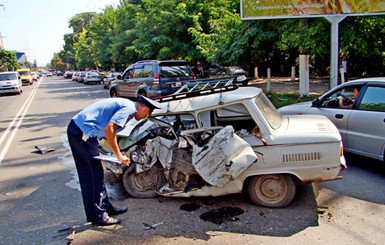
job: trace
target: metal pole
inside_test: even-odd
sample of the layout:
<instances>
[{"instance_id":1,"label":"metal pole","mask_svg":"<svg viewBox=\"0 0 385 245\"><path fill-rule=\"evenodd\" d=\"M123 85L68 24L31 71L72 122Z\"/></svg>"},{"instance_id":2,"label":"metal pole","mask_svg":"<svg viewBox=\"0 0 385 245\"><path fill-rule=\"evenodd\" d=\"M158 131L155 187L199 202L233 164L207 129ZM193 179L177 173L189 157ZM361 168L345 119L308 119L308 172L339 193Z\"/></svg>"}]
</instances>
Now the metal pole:
<instances>
[{"instance_id":1,"label":"metal pole","mask_svg":"<svg viewBox=\"0 0 385 245\"><path fill-rule=\"evenodd\" d=\"M339 48L339 38L338 34L339 30L339 22L343 20L346 16L347 15L330 15L332 16L328 16L324 17L330 22L331 22L331 44L330 71L330 88L335 88L338 84L338 70Z\"/></svg>"}]
</instances>

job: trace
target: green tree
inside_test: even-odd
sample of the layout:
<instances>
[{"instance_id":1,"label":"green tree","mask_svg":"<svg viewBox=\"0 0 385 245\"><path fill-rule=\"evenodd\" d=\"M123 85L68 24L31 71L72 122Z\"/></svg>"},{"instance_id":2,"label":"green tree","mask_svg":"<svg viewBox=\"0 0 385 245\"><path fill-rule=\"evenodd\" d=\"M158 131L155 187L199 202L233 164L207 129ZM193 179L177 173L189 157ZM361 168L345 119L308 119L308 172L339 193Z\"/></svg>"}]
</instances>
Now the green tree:
<instances>
[{"instance_id":1,"label":"green tree","mask_svg":"<svg viewBox=\"0 0 385 245\"><path fill-rule=\"evenodd\" d=\"M62 61L60 53L55 53L53 59L51 61L51 67L56 70L60 70L62 71L67 69L67 64ZM63 52L62 50L61 52Z\"/></svg>"},{"instance_id":2,"label":"green tree","mask_svg":"<svg viewBox=\"0 0 385 245\"><path fill-rule=\"evenodd\" d=\"M139 58L139 54L135 52L134 48L132 48L132 42L137 38L137 34L134 29L136 25L136 21L135 17L137 12L141 11L141 4L131 1L127 1L115 10L116 14L116 23L115 34L111 38L111 44L109 48L112 56L112 61L117 69L124 69L128 65L138 60Z\"/></svg>"},{"instance_id":3,"label":"green tree","mask_svg":"<svg viewBox=\"0 0 385 245\"><path fill-rule=\"evenodd\" d=\"M330 23L323 18L263 20L253 20L241 21L239 13L239 0L122 0L117 8L108 7L101 13L81 13L71 18L68 25L73 28L73 33L65 36L64 52L58 53L62 61L83 68L95 68L99 65L105 69L114 67L121 70L131 63L141 59L184 59L191 62L202 61L224 65L239 64L251 71L256 64L263 70L267 67L272 67L273 75L282 71L281 67L288 68L296 64L296 59L300 53L310 54L314 69L311 71L321 75L327 75L326 69L330 64ZM385 16L346 17L340 24L340 53L348 57L350 71L358 76L367 75L382 74L385 54L383 42L385 23ZM290 69L284 69L283 73L290 74Z\"/></svg>"},{"instance_id":4,"label":"green tree","mask_svg":"<svg viewBox=\"0 0 385 245\"><path fill-rule=\"evenodd\" d=\"M348 62L348 73L353 76L357 77L370 76L382 76L385 74L384 70L385 60L385 15L379 15L377 16L372 16L348 17L340 23L340 55L346 55Z\"/></svg>"},{"instance_id":5,"label":"green tree","mask_svg":"<svg viewBox=\"0 0 385 245\"><path fill-rule=\"evenodd\" d=\"M89 29L89 28L93 22L96 15L96 13L92 12L85 12L83 13L77 14L69 20L69 28L72 28L74 34L78 34L82 33L84 29Z\"/></svg>"},{"instance_id":6,"label":"green tree","mask_svg":"<svg viewBox=\"0 0 385 245\"><path fill-rule=\"evenodd\" d=\"M20 68L20 64L17 61L15 53L9 51L3 50L5 49L0 49L0 71L11 71Z\"/></svg>"},{"instance_id":7,"label":"green tree","mask_svg":"<svg viewBox=\"0 0 385 245\"><path fill-rule=\"evenodd\" d=\"M74 44L74 48L76 52L75 58L77 63L77 67L83 70L88 69L94 69L98 68L98 62L95 54L97 51L92 49L93 45L92 44L92 39L91 39L87 30L84 30L79 36L79 41Z\"/></svg>"},{"instance_id":8,"label":"green tree","mask_svg":"<svg viewBox=\"0 0 385 245\"><path fill-rule=\"evenodd\" d=\"M90 26L90 38L93 40L92 45L92 49L97 51L95 54L95 58L100 64L104 69L111 69L113 65L112 55L111 50L112 52L111 46L113 41L112 38L117 34L116 27L116 13L112 7L107 7L104 12L96 15L94 22Z\"/></svg>"},{"instance_id":9,"label":"green tree","mask_svg":"<svg viewBox=\"0 0 385 245\"><path fill-rule=\"evenodd\" d=\"M77 38L75 34L73 33L69 33L71 34L66 34L64 35L64 39L63 52L60 52L59 55L63 62L69 64L69 68L76 70L76 60L75 58L76 52L73 46L75 42L75 38L77 41Z\"/></svg>"}]
</instances>

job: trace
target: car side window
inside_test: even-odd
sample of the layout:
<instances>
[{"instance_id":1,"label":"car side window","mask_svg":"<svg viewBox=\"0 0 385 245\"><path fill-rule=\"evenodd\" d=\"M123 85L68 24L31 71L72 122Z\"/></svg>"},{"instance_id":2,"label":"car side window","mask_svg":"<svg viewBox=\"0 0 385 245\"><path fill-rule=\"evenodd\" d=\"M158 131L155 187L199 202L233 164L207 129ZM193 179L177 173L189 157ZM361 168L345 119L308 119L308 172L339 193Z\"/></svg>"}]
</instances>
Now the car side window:
<instances>
[{"instance_id":1,"label":"car side window","mask_svg":"<svg viewBox=\"0 0 385 245\"><path fill-rule=\"evenodd\" d=\"M359 106L359 109L363 110L367 110L380 111L385 112L385 88L383 87L368 87L365 93Z\"/></svg>"},{"instance_id":2,"label":"car side window","mask_svg":"<svg viewBox=\"0 0 385 245\"><path fill-rule=\"evenodd\" d=\"M140 66L135 66L133 72L133 78L141 78L142 76L142 68L144 67Z\"/></svg>"},{"instance_id":3,"label":"car side window","mask_svg":"<svg viewBox=\"0 0 385 245\"><path fill-rule=\"evenodd\" d=\"M345 87L341 89L336 91L332 94L331 94L322 101L321 107L332 108L338 108L339 106L339 104L338 97L341 96L344 98L352 98L350 99L354 100L354 95L353 97L355 87L351 86L353 87Z\"/></svg>"},{"instance_id":4,"label":"car side window","mask_svg":"<svg viewBox=\"0 0 385 245\"><path fill-rule=\"evenodd\" d=\"M152 66L153 65L145 65L143 69L143 73L142 77L151 77L153 75Z\"/></svg>"}]
</instances>

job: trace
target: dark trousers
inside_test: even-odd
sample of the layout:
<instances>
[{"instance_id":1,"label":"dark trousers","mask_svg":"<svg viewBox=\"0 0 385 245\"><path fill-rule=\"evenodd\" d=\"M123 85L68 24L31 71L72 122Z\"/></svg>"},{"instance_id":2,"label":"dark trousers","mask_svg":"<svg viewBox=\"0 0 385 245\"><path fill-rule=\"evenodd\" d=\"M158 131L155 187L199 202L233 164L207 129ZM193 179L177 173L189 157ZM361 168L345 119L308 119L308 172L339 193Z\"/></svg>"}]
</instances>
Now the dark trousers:
<instances>
[{"instance_id":1,"label":"dark trousers","mask_svg":"<svg viewBox=\"0 0 385 245\"><path fill-rule=\"evenodd\" d=\"M97 138L89 138L86 142L82 140L83 133L72 119L68 125L67 132L68 140L77 169L86 216L88 222L96 221L107 217L107 212L113 209L112 205L109 201L107 192L104 183L104 176L103 167L101 161L93 158L95 156L99 155L98 144Z\"/></svg>"}]
</instances>

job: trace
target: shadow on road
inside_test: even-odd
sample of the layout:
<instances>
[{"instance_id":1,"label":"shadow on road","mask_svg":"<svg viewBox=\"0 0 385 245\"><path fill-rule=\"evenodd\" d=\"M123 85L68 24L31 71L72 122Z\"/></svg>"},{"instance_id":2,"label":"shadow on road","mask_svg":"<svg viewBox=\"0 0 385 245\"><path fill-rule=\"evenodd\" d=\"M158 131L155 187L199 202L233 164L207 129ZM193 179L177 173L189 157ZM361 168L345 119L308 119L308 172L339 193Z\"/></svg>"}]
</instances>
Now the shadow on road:
<instances>
[{"instance_id":1,"label":"shadow on road","mask_svg":"<svg viewBox=\"0 0 385 245\"><path fill-rule=\"evenodd\" d=\"M329 189L341 195L356 198L362 200L379 204L385 204L385 187L384 183L385 171L385 166L383 162L368 158L352 154L345 154L348 167L347 171L342 173L344 180L322 183L321 186Z\"/></svg>"},{"instance_id":2,"label":"shadow on road","mask_svg":"<svg viewBox=\"0 0 385 245\"><path fill-rule=\"evenodd\" d=\"M318 209L311 185L304 185L298 186L298 191L292 204L286 208L276 209L255 206L246 195L241 194L218 197L168 198L162 197L146 199L138 199L130 198L124 193L119 183L110 183L109 193L114 204L121 207L128 205L129 209L127 213L120 216L123 224L113 227L105 228L81 225L74 229L74 244L81 244L85 239L93 244L111 244L130 241L135 243L154 244L154 237L172 238L177 237L182 237L190 239L207 241L218 232L285 237L291 236L309 227L318 226ZM147 226L157 224L153 229ZM211 215L211 220L204 220ZM113 185L114 192L110 191Z\"/></svg>"}]
</instances>

